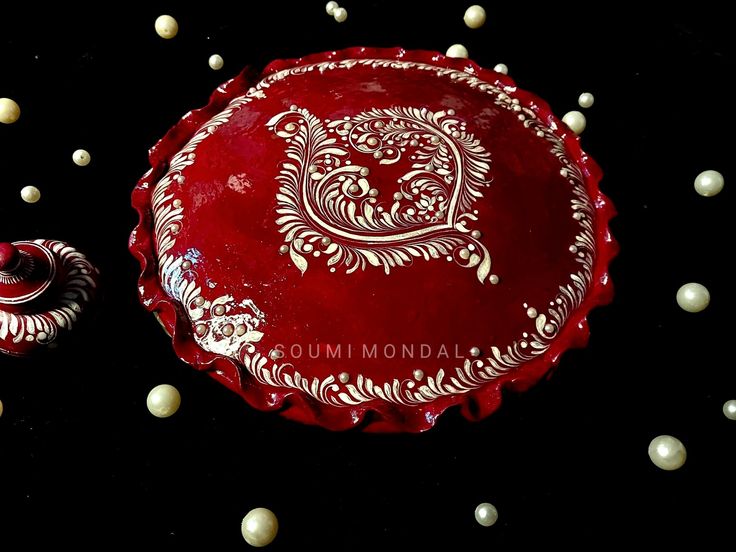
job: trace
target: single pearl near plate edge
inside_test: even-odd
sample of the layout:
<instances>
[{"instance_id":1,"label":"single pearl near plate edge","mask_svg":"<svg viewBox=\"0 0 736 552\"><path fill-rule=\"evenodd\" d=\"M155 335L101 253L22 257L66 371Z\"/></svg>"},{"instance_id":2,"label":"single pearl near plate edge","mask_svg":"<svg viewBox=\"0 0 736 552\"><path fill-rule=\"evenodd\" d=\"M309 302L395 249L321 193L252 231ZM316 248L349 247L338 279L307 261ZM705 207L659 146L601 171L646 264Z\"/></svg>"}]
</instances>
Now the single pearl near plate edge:
<instances>
[{"instance_id":1,"label":"single pearl near plate edge","mask_svg":"<svg viewBox=\"0 0 736 552\"><path fill-rule=\"evenodd\" d=\"M654 465L661 469L668 471L676 470L682 467L686 460L687 455L686 448L680 440L670 435L661 435L654 438L649 445L648 452L650 458Z\"/></svg>"},{"instance_id":2,"label":"single pearl near plate edge","mask_svg":"<svg viewBox=\"0 0 736 552\"><path fill-rule=\"evenodd\" d=\"M473 29L477 29L484 25L486 21L486 11L482 6L478 5L471 5L466 11L464 15L463 19L467 27Z\"/></svg>"},{"instance_id":3,"label":"single pearl near plate edge","mask_svg":"<svg viewBox=\"0 0 736 552\"><path fill-rule=\"evenodd\" d=\"M730 420L736 421L736 400L729 400L724 403L723 408L723 412L724 416ZM1 407L0 412L1 414Z\"/></svg>"},{"instance_id":4,"label":"single pearl near plate edge","mask_svg":"<svg viewBox=\"0 0 736 552\"><path fill-rule=\"evenodd\" d=\"M334 10L338 8L339 6L337 2L333 1L328 1L325 7L325 9L327 14L331 16L334 16Z\"/></svg>"},{"instance_id":5,"label":"single pearl near plate edge","mask_svg":"<svg viewBox=\"0 0 736 552\"><path fill-rule=\"evenodd\" d=\"M222 69L224 65L223 57L217 54L214 54L209 57L208 63L210 68L214 70L218 70Z\"/></svg>"},{"instance_id":6,"label":"single pearl near plate edge","mask_svg":"<svg viewBox=\"0 0 736 552\"><path fill-rule=\"evenodd\" d=\"M11 124L16 122L19 118L21 113L19 105L13 99L2 97L4 98L0 98L0 122L4 124Z\"/></svg>"},{"instance_id":7,"label":"single pearl near plate edge","mask_svg":"<svg viewBox=\"0 0 736 552\"><path fill-rule=\"evenodd\" d=\"M79 166L87 166L91 161L91 156L85 149L79 149L73 152L72 158L74 163Z\"/></svg>"},{"instance_id":8,"label":"single pearl near plate edge","mask_svg":"<svg viewBox=\"0 0 736 552\"><path fill-rule=\"evenodd\" d=\"M246 514L241 523L241 532L243 537L248 544L255 547L264 547L271 543L277 535L279 526L278 521L274 513L270 510L266 508L255 508Z\"/></svg>"},{"instance_id":9,"label":"single pearl near plate edge","mask_svg":"<svg viewBox=\"0 0 736 552\"><path fill-rule=\"evenodd\" d=\"M177 412L181 403L181 397L179 392L174 386L167 384L163 384L155 387L149 392L146 403L150 413L159 418L168 418Z\"/></svg>"},{"instance_id":10,"label":"single pearl near plate edge","mask_svg":"<svg viewBox=\"0 0 736 552\"><path fill-rule=\"evenodd\" d=\"M562 121L577 135L579 135L585 130L587 122L585 116L581 112L577 111L570 111L563 116Z\"/></svg>"},{"instance_id":11,"label":"single pearl near plate edge","mask_svg":"<svg viewBox=\"0 0 736 552\"><path fill-rule=\"evenodd\" d=\"M495 506L489 503L480 503L475 510L475 518L478 524L484 527L489 527L495 524L498 519L498 512Z\"/></svg>"},{"instance_id":12,"label":"single pearl near plate edge","mask_svg":"<svg viewBox=\"0 0 736 552\"><path fill-rule=\"evenodd\" d=\"M691 282L681 286L677 292L676 299L679 306L684 310L691 313L697 313L702 311L707 308L710 302L710 293L706 287L698 283Z\"/></svg>"},{"instance_id":13,"label":"single pearl near plate edge","mask_svg":"<svg viewBox=\"0 0 736 552\"><path fill-rule=\"evenodd\" d=\"M579 106L583 108L589 108L593 106L594 102L594 98L593 94L586 92L579 95L578 102Z\"/></svg>"},{"instance_id":14,"label":"single pearl near plate edge","mask_svg":"<svg viewBox=\"0 0 736 552\"><path fill-rule=\"evenodd\" d=\"M171 15L160 15L155 22L155 29L157 34L164 39L172 39L178 34L178 23Z\"/></svg>"},{"instance_id":15,"label":"single pearl near plate edge","mask_svg":"<svg viewBox=\"0 0 736 552\"><path fill-rule=\"evenodd\" d=\"M700 173L694 180L694 188L699 195L706 197L711 197L720 193L724 186L724 178L722 174L714 170L707 170Z\"/></svg>"},{"instance_id":16,"label":"single pearl near plate edge","mask_svg":"<svg viewBox=\"0 0 736 552\"><path fill-rule=\"evenodd\" d=\"M494 67L494 71L502 74L507 75L509 70L507 65L502 63L500 63L495 66Z\"/></svg>"},{"instance_id":17,"label":"single pearl near plate edge","mask_svg":"<svg viewBox=\"0 0 736 552\"><path fill-rule=\"evenodd\" d=\"M468 58L468 50L464 45L460 44L453 44L447 49L446 54L447 57L456 58Z\"/></svg>"},{"instance_id":18,"label":"single pearl near plate edge","mask_svg":"<svg viewBox=\"0 0 736 552\"><path fill-rule=\"evenodd\" d=\"M41 192L37 187L33 186L26 186L22 188L20 194L22 199L27 203L33 204L39 201L41 197Z\"/></svg>"}]
</instances>

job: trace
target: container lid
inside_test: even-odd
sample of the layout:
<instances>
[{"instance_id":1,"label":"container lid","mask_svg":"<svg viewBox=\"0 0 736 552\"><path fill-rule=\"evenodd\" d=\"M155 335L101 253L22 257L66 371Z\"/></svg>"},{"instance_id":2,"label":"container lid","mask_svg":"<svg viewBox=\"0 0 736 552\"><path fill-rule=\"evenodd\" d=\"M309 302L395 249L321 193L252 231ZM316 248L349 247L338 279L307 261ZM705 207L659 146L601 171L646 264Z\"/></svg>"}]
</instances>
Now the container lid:
<instances>
[{"instance_id":1,"label":"container lid","mask_svg":"<svg viewBox=\"0 0 736 552\"><path fill-rule=\"evenodd\" d=\"M601 170L581 149L577 138L538 97L518 89L509 77L433 52L356 48L270 64L259 78L246 72L217 89L208 106L188 114L151 152L152 168L134 190L133 203L142 218L129 243L144 268L139 288L144 305L159 315L182 359L210 373L259 409L276 409L293 419L341 430L354 426L380 431L427 430L445 409L458 404L466 417L479 420L498 407L503 386L524 389L544 375L567 348L585 344L588 334L585 318L590 309L612 297L606 268L616 249L607 227L614 209L598 189Z\"/></svg>"},{"instance_id":2,"label":"container lid","mask_svg":"<svg viewBox=\"0 0 736 552\"><path fill-rule=\"evenodd\" d=\"M24 356L55 344L57 337L71 330L96 294L98 282L98 270L78 251L62 241L37 239L33 241L6 242L0 243L0 352L16 356Z\"/></svg>"}]
</instances>

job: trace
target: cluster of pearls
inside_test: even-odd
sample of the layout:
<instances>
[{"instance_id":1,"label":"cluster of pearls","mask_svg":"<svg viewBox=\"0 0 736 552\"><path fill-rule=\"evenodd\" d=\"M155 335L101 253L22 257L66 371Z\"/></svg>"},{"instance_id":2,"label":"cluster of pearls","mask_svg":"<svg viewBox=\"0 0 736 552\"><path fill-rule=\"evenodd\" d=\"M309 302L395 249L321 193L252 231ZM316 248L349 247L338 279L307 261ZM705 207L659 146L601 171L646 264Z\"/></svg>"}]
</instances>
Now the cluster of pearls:
<instances>
[{"instance_id":1,"label":"cluster of pearls","mask_svg":"<svg viewBox=\"0 0 736 552\"><path fill-rule=\"evenodd\" d=\"M342 23L346 20L348 16L348 11L344 8L340 7L338 3L334 1L330 1L325 5L326 13L334 18L338 23Z\"/></svg>"},{"instance_id":2,"label":"cluster of pearls","mask_svg":"<svg viewBox=\"0 0 736 552\"><path fill-rule=\"evenodd\" d=\"M161 37L165 39L172 39L178 34L178 24L175 18L169 15L160 15L155 21L155 32Z\"/></svg>"}]
</instances>

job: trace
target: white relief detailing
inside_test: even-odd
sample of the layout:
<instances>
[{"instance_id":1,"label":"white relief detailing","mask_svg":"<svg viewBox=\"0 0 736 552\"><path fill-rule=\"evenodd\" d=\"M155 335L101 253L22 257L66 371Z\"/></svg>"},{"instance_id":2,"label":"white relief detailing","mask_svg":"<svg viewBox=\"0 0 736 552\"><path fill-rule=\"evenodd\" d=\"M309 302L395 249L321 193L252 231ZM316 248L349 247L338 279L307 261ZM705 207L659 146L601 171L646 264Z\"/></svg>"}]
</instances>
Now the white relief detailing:
<instances>
[{"instance_id":1,"label":"white relief detailing","mask_svg":"<svg viewBox=\"0 0 736 552\"><path fill-rule=\"evenodd\" d=\"M452 112L400 107L368 110L348 119L330 122L326 125L306 109L293 106L291 110L280 113L268 121L267 127L289 143L279 176L277 221L292 260L303 274L308 268L307 255L316 250L328 255L327 266L345 265L348 274L371 265L383 268L387 275L393 267L410 266L415 258L438 259L450 256L461 266L476 269L477 278L482 283L488 279L492 259L484 244L472 236L468 223L479 220L470 207L482 194L481 189L490 185L486 175L490 169L490 155L466 128L465 123ZM400 185L390 198L380 198L378 190L371 187L368 168L357 164L361 159L350 159L350 149L378 160L381 165L396 164L404 155L412 160L411 169L398 178Z\"/></svg>"},{"instance_id":2,"label":"white relief detailing","mask_svg":"<svg viewBox=\"0 0 736 552\"><path fill-rule=\"evenodd\" d=\"M152 205L154 217L154 232L159 262L159 276L164 290L184 307L191 322L195 324L194 339L205 350L233 358L237 358L242 348L252 353L255 349L252 344L260 341L264 334L257 329L265 322L265 316L250 299L237 303L231 295L223 295L210 300L204 297L201 286L196 283L196 262L169 253L176 243L176 235L181 231L184 217L184 209L169 188L174 184L183 185L185 181L183 170L194 163L196 147L231 118L234 113L255 98L262 98L265 94L259 89L251 88L246 95L231 101L228 107L202 126L182 150L173 157L166 175L157 183L152 195ZM222 306L224 314L218 315L214 310Z\"/></svg>"},{"instance_id":3,"label":"white relief detailing","mask_svg":"<svg viewBox=\"0 0 736 552\"><path fill-rule=\"evenodd\" d=\"M30 255L24 251L18 251L21 257L18 261L18 264L9 271L0 271L0 283L5 284L15 284L28 277L32 273L35 266L35 259Z\"/></svg>"},{"instance_id":4,"label":"white relief detailing","mask_svg":"<svg viewBox=\"0 0 736 552\"><path fill-rule=\"evenodd\" d=\"M263 334L253 336L228 337L225 355L239 363L259 382L273 386L298 390L321 402L336 406L356 405L375 400L407 405L427 403L442 397L467 393L546 353L571 313L582 304L592 279L595 250L593 224L595 209L587 193L584 178L578 166L567 158L563 142L545 122L539 120L535 112L521 105L518 99L512 97L515 89L510 87L502 88L465 72L407 61L366 59L325 62L286 69L266 77L243 96L233 99L227 108L203 126L172 161L169 171L155 187L152 198L154 226L162 285L167 293L184 305L191 321L208 321L212 315L207 309L211 302L192 308L201 294L194 271L185 275L181 267L185 259L167 254L175 242L174 236L183 223L184 211L168 189L175 179L185 180L180 171L193 160L196 147L237 111L252 101L265 97L265 92L273 83L315 71L320 72L348 69L357 65L404 70L426 71L488 94L495 105L518 114L519 123L549 144L551 152L561 164L561 173L571 185L571 210L580 230L574 239L575 259L580 267L549 301L549 308L530 322L533 327L524 337L505 347L492 346L487 349L490 353L486 358L466 358L461 365L426 376L420 383L410 376L379 384L362 375L356 375L354 384L340 384L333 375L324 379L304 377L291 363L281 363L257 352L254 344ZM194 336L204 349L213 353L217 342L226 338L215 330L209 340ZM251 302L249 308L262 326L265 317ZM209 330L209 325L204 322L204 330Z\"/></svg>"},{"instance_id":5,"label":"white relief detailing","mask_svg":"<svg viewBox=\"0 0 736 552\"><path fill-rule=\"evenodd\" d=\"M37 342L42 345L49 345L56 339L60 330L70 330L82 311L85 304L89 302L96 285L93 275L96 271L83 254L63 242L51 240L34 240L33 243L51 251L59 257L62 271L67 275L59 294L58 306L47 312L36 314L20 314L7 312L0 310L0 339L12 338L13 343L18 343L24 340Z\"/></svg>"}]
</instances>

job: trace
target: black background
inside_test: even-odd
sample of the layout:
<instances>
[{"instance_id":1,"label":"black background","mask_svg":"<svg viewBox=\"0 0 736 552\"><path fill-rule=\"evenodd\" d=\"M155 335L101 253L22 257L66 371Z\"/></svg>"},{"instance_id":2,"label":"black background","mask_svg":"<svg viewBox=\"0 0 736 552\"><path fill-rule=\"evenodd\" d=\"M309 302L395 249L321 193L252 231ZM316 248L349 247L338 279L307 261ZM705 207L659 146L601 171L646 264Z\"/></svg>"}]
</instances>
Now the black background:
<instances>
[{"instance_id":1,"label":"black background","mask_svg":"<svg viewBox=\"0 0 736 552\"><path fill-rule=\"evenodd\" d=\"M734 249L732 167L734 44L728 15L707 3L649 13L623 5L487 3L488 23L480 30L468 30L461 21L467 2L344 1L349 21L340 25L324 13L324 2L239 2L231 6L213 2L84 5L76 3L48 10L31 3L1 7L0 94L17 100L23 112L18 124L0 126L0 240L62 238L87 253L103 272L105 293L94 322L81 327L58 350L29 361L0 357L0 397L6 409L0 420L0 549L23 550L44 543L108 549L125 542L139 547L199 545L215 550L244 548L239 523L249 509L263 505L276 511L282 528L271 550L404 548L523 550L533 545L598 547L605 544L675 546L692 536L707 550L729 537L735 514L736 425L721 414L723 401L736 397L733 352L733 273L727 267ZM467 45L472 59L487 67L504 61L519 85L546 98L559 116L574 108L582 90L596 94L582 143L606 171L602 186L620 211L612 226L623 251L611 267L617 293L615 303L592 314L590 347L567 353L554 377L522 396L508 395L501 411L481 423L468 423L451 410L423 435L336 434L251 410L234 394L177 360L155 320L138 305L135 286L138 267L125 247L135 219L128 196L147 166L146 151L186 110L204 105L211 91L245 65L355 45L395 46L443 50L456 41ZM677 473L658 470L647 458L648 441L662 432L678 436L688 446L688 462ZM184 404L175 417L159 421L145 410L148 389L166 381L181 389ZM678 286L687 281L702 281L712 292L712 305L700 315L684 314L673 301ZM693 177L709 167L723 172L728 184L717 198L701 198L692 189ZM484 529L475 523L472 510L480 501L494 502L501 514L497 526ZM160 13L172 13L180 24L179 36L169 42L156 36L152 24ZM18 191L30 183L42 189L41 203L23 204ZM92 154L91 166L75 167L70 154L81 146ZM206 63L213 52L225 57L225 69L215 73Z\"/></svg>"}]
</instances>

